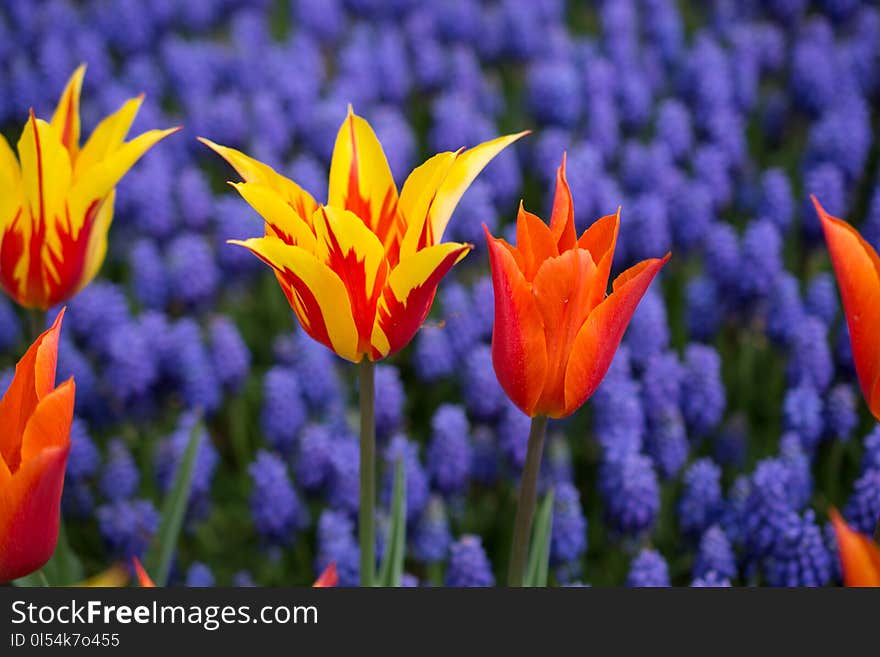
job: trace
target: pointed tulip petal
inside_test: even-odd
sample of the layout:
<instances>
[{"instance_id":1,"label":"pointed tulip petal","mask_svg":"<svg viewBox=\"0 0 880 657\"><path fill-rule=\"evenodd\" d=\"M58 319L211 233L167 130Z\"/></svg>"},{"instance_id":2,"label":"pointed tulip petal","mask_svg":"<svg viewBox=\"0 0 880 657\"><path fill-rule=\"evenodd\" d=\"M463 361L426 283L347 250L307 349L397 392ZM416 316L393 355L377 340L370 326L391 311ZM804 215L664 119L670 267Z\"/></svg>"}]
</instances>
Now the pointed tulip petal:
<instances>
[{"instance_id":1,"label":"pointed tulip petal","mask_svg":"<svg viewBox=\"0 0 880 657\"><path fill-rule=\"evenodd\" d=\"M310 252L314 253L316 239L311 227L311 218L303 218L272 188L263 183L256 182L232 183L232 185L245 200L259 213L266 223L268 235L274 235L286 243L299 246Z\"/></svg>"},{"instance_id":2,"label":"pointed tulip petal","mask_svg":"<svg viewBox=\"0 0 880 657\"><path fill-rule=\"evenodd\" d=\"M261 183L277 191L288 204L306 221L310 221L318 205L312 196L293 181L278 173L271 167L235 149L223 146L199 136L199 141L213 150L230 164L246 182L252 182Z\"/></svg>"},{"instance_id":3,"label":"pointed tulip petal","mask_svg":"<svg viewBox=\"0 0 880 657\"><path fill-rule=\"evenodd\" d=\"M12 382L0 401L0 425L4 429L0 434L0 455L13 472L21 462L22 439L30 419L42 399L54 388L55 382L58 342L65 310L62 308L51 327L37 338L17 364Z\"/></svg>"},{"instance_id":4,"label":"pointed tulip petal","mask_svg":"<svg viewBox=\"0 0 880 657\"><path fill-rule=\"evenodd\" d=\"M457 155L445 178L438 188L433 202L430 207L428 216L434 243L440 242L453 212L462 196L476 177L492 159L508 146L530 132L524 131L519 133L500 137L480 144Z\"/></svg>"},{"instance_id":5,"label":"pointed tulip petal","mask_svg":"<svg viewBox=\"0 0 880 657\"><path fill-rule=\"evenodd\" d=\"M155 584L146 571L141 562L137 557L133 557L132 560L134 568L140 587L145 588L151 588L155 587Z\"/></svg>"},{"instance_id":6,"label":"pointed tulip petal","mask_svg":"<svg viewBox=\"0 0 880 657\"><path fill-rule=\"evenodd\" d=\"M336 587L338 584L338 575L335 561L332 561L313 584L313 587L319 588L326 587Z\"/></svg>"},{"instance_id":7,"label":"pointed tulip petal","mask_svg":"<svg viewBox=\"0 0 880 657\"><path fill-rule=\"evenodd\" d=\"M136 97L126 100L117 111L103 119L94 130L77 156L73 161L74 165L74 178L77 179L92 167L119 148L125 140L131 126L143 102L144 96L140 95Z\"/></svg>"},{"instance_id":8,"label":"pointed tulip petal","mask_svg":"<svg viewBox=\"0 0 880 657\"><path fill-rule=\"evenodd\" d=\"M434 201L438 188L448 174L459 153L444 152L435 155L412 171L404 183L398 203L398 208L405 224L400 251L402 258L411 255L419 249L435 243L430 232L430 225L427 221L429 209Z\"/></svg>"},{"instance_id":9,"label":"pointed tulip petal","mask_svg":"<svg viewBox=\"0 0 880 657\"><path fill-rule=\"evenodd\" d=\"M517 249L521 256L521 264L523 273L527 281L533 281L538 269L545 260L555 257L559 254L557 247L557 239L546 224L537 216L525 210L521 201L518 213L517 222Z\"/></svg>"},{"instance_id":10,"label":"pointed tulip petal","mask_svg":"<svg viewBox=\"0 0 880 657\"><path fill-rule=\"evenodd\" d=\"M71 160L75 160L79 149L80 133L80 97L83 79L86 68L83 63L73 73L64 90L50 122L51 126L55 130L63 144L70 154Z\"/></svg>"},{"instance_id":11,"label":"pointed tulip petal","mask_svg":"<svg viewBox=\"0 0 880 657\"><path fill-rule=\"evenodd\" d=\"M557 243L557 248L560 253L573 247L577 241L574 220L574 210L572 197L566 177L566 155L563 153L563 159L557 171L553 205L551 215L550 228Z\"/></svg>"},{"instance_id":12,"label":"pointed tulip petal","mask_svg":"<svg viewBox=\"0 0 880 657\"><path fill-rule=\"evenodd\" d=\"M403 260L390 272L382 296L379 301L376 321L388 341L388 353L374 352L373 359L385 357L397 352L409 342L427 318L440 280L458 262L465 257L472 247L466 244L444 243L426 248Z\"/></svg>"},{"instance_id":13,"label":"pointed tulip petal","mask_svg":"<svg viewBox=\"0 0 880 657\"><path fill-rule=\"evenodd\" d=\"M578 241L578 247L589 251L598 269L596 283L590 296L589 304L591 309L599 304L605 297L619 231L620 219L620 209L616 214L605 216L597 220L588 228L584 232Z\"/></svg>"},{"instance_id":14,"label":"pointed tulip petal","mask_svg":"<svg viewBox=\"0 0 880 657\"><path fill-rule=\"evenodd\" d=\"M362 219L383 244L387 243L387 238L394 223L398 198L397 190L383 149L374 132L367 121L353 113L350 106L348 114L338 132L332 158L329 178L328 205L349 210Z\"/></svg>"},{"instance_id":15,"label":"pointed tulip petal","mask_svg":"<svg viewBox=\"0 0 880 657\"><path fill-rule=\"evenodd\" d=\"M23 435L21 445L21 461L25 462L37 458L42 451L51 448L63 448L69 446L69 436L73 417L75 394L75 385L73 379L69 379L41 398L28 422Z\"/></svg>"},{"instance_id":16,"label":"pointed tulip petal","mask_svg":"<svg viewBox=\"0 0 880 657\"><path fill-rule=\"evenodd\" d=\"M231 240L230 243L245 247L273 268L291 305L304 329L312 338L328 347L342 357L354 362L359 362L358 345L358 335L345 285L338 275L313 255L301 247L289 245L274 237L252 238L245 241Z\"/></svg>"},{"instance_id":17,"label":"pointed tulip petal","mask_svg":"<svg viewBox=\"0 0 880 657\"><path fill-rule=\"evenodd\" d=\"M812 197L823 228L839 287L849 329L853 355L860 385L867 403L875 417L880 419L880 356L877 349L877 337L880 333L880 259L875 251L854 228L847 223L828 214L815 197Z\"/></svg>"},{"instance_id":18,"label":"pointed tulip petal","mask_svg":"<svg viewBox=\"0 0 880 657\"><path fill-rule=\"evenodd\" d=\"M45 121L36 118L32 111L18 144L18 150L21 162L22 180L24 187L24 199L34 223L38 226L54 225L55 217L64 217L65 198L71 181L71 166L69 156L55 131ZM33 231L40 230L34 226Z\"/></svg>"},{"instance_id":19,"label":"pointed tulip petal","mask_svg":"<svg viewBox=\"0 0 880 657\"><path fill-rule=\"evenodd\" d=\"M533 416L535 407L541 396L547 378L548 362L543 320L534 296L528 284L510 252L501 241L493 237L484 226L490 255L495 303L492 345L493 364L500 384L510 399L527 415Z\"/></svg>"},{"instance_id":20,"label":"pointed tulip petal","mask_svg":"<svg viewBox=\"0 0 880 657\"><path fill-rule=\"evenodd\" d=\"M565 374L565 408L560 418L569 415L579 408L594 392L605 376L629 322L640 300L658 272L671 257L668 253L664 258L646 260L625 271L614 281L613 292L592 311L574 341Z\"/></svg>"},{"instance_id":21,"label":"pointed tulip petal","mask_svg":"<svg viewBox=\"0 0 880 657\"><path fill-rule=\"evenodd\" d=\"M880 587L880 546L876 545L866 536L854 530L845 522L836 509L832 508L830 514L837 538L839 557L842 565L844 584L848 587Z\"/></svg>"}]
</instances>

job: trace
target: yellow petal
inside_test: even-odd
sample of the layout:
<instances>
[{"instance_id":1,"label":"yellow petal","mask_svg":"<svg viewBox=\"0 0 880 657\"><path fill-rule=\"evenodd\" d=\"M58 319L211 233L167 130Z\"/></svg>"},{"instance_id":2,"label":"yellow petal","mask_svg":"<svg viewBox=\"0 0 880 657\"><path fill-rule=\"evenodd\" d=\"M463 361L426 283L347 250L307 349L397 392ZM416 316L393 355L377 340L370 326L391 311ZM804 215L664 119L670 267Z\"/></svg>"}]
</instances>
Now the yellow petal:
<instances>
[{"instance_id":1,"label":"yellow petal","mask_svg":"<svg viewBox=\"0 0 880 657\"><path fill-rule=\"evenodd\" d=\"M69 153L71 161L75 161L79 149L80 131L80 95L86 66L82 63L71 76L61 96L50 123Z\"/></svg>"},{"instance_id":2,"label":"yellow petal","mask_svg":"<svg viewBox=\"0 0 880 657\"><path fill-rule=\"evenodd\" d=\"M440 242L450 218L461 197L476 177L489 162L505 148L529 132L525 131L516 134L499 137L458 154L443 181L436 190L436 194L429 210L428 218L435 243Z\"/></svg>"},{"instance_id":3,"label":"yellow petal","mask_svg":"<svg viewBox=\"0 0 880 657\"><path fill-rule=\"evenodd\" d=\"M300 247L286 244L276 237L262 237L243 241L231 240L230 243L245 247L275 269L292 306L304 328L311 337L327 346L343 358L356 362L361 358L358 352L358 335L345 286L340 277L311 253Z\"/></svg>"},{"instance_id":4,"label":"yellow petal","mask_svg":"<svg viewBox=\"0 0 880 657\"><path fill-rule=\"evenodd\" d=\"M69 156L56 133L47 122L36 118L32 111L18 144L18 149L21 161L22 180L24 192L24 201L35 221L45 221L47 228L53 224L56 217L63 217L65 200L69 188L71 176L71 166Z\"/></svg>"},{"instance_id":5,"label":"yellow petal","mask_svg":"<svg viewBox=\"0 0 880 657\"><path fill-rule=\"evenodd\" d=\"M121 146L130 128L143 101L143 93L139 96L128 100L116 112L104 118L94 130L74 161L74 178L78 179L87 171Z\"/></svg>"},{"instance_id":6,"label":"yellow petal","mask_svg":"<svg viewBox=\"0 0 880 657\"><path fill-rule=\"evenodd\" d=\"M21 170L17 158L5 138L0 134L0 237L4 234L7 228L12 222L18 209L21 205L22 199Z\"/></svg>"},{"instance_id":7,"label":"yellow petal","mask_svg":"<svg viewBox=\"0 0 880 657\"><path fill-rule=\"evenodd\" d=\"M379 238L384 245L392 239L397 204L397 190L384 151L374 132L367 121L353 113L349 105L348 114L338 132L332 157L329 181L328 205L347 209L361 218Z\"/></svg>"},{"instance_id":8,"label":"yellow petal","mask_svg":"<svg viewBox=\"0 0 880 657\"><path fill-rule=\"evenodd\" d=\"M398 208L406 224L406 229L401 246L401 257L414 254L418 249L426 244L420 243L430 206L440 185L446 177L458 154L451 152L443 152L433 156L410 173L403 185L398 204Z\"/></svg>"},{"instance_id":9,"label":"yellow petal","mask_svg":"<svg viewBox=\"0 0 880 657\"><path fill-rule=\"evenodd\" d=\"M93 204L108 195L118 182L148 149L169 135L177 132L181 128L172 128L163 130L150 130L112 150L106 156L89 167L75 183L70 192L70 202L71 220L75 226L83 221L86 213Z\"/></svg>"},{"instance_id":10,"label":"yellow petal","mask_svg":"<svg viewBox=\"0 0 880 657\"><path fill-rule=\"evenodd\" d=\"M232 185L241 195L261 216L265 221L269 230L286 243L298 245L310 252L315 253L315 238L308 219L300 216L274 189L263 183L258 182L232 183Z\"/></svg>"},{"instance_id":11,"label":"yellow petal","mask_svg":"<svg viewBox=\"0 0 880 657\"><path fill-rule=\"evenodd\" d=\"M291 206L305 221L310 222L312 216L318 205L312 196L293 181L278 173L271 167L235 149L223 146L199 136L199 141L213 150L227 161L239 174L247 182L262 183L279 193L285 202Z\"/></svg>"}]
</instances>

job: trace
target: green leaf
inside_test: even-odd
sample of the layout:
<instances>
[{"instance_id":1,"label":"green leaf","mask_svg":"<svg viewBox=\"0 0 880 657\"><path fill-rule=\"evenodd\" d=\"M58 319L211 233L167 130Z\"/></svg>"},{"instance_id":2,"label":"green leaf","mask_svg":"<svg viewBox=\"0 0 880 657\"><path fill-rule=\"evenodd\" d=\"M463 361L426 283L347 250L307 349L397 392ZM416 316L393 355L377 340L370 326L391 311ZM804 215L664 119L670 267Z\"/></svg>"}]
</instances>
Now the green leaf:
<instances>
[{"instance_id":1,"label":"green leaf","mask_svg":"<svg viewBox=\"0 0 880 657\"><path fill-rule=\"evenodd\" d=\"M80 582L84 576L84 571L81 561L72 549L68 541L63 520L59 520L59 532L55 551L49 561L39 570L13 582L14 586L25 587L70 586Z\"/></svg>"},{"instance_id":2,"label":"green leaf","mask_svg":"<svg viewBox=\"0 0 880 657\"><path fill-rule=\"evenodd\" d=\"M395 474L392 499L391 516L385 550L377 581L377 586L390 587L399 587L402 579L406 544L406 484L405 470L402 460L398 458L395 467Z\"/></svg>"},{"instance_id":3,"label":"green leaf","mask_svg":"<svg viewBox=\"0 0 880 657\"><path fill-rule=\"evenodd\" d=\"M552 524L554 492L552 488L543 499L536 515L524 586L529 587L546 587L548 578Z\"/></svg>"},{"instance_id":4,"label":"green leaf","mask_svg":"<svg viewBox=\"0 0 880 657\"><path fill-rule=\"evenodd\" d=\"M195 463L202 438L203 426L200 418L197 418L193 425L187 445L176 471L172 486L167 495L163 504L158 533L145 559L145 569L158 587L166 586L172 559L179 537L189 500Z\"/></svg>"}]
</instances>

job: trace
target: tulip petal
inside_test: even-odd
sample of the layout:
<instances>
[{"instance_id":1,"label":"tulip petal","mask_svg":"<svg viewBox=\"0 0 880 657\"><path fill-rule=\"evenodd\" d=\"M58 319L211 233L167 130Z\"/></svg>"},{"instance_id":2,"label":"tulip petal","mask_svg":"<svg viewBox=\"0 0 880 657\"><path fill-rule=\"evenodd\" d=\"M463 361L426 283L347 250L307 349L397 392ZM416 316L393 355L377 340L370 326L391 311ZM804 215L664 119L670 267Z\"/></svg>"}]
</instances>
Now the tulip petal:
<instances>
[{"instance_id":1,"label":"tulip petal","mask_svg":"<svg viewBox=\"0 0 880 657\"><path fill-rule=\"evenodd\" d=\"M20 166L17 158L4 136L0 134L0 240L12 221L17 211L22 206L21 172Z\"/></svg>"},{"instance_id":2,"label":"tulip petal","mask_svg":"<svg viewBox=\"0 0 880 657\"><path fill-rule=\"evenodd\" d=\"M346 287L360 341L358 349L361 354L369 352L376 315L376 308L388 274L388 268L383 247L377 236L373 234L360 217L350 211L331 206L322 206L317 210L313 219L317 236L316 256L338 275Z\"/></svg>"},{"instance_id":3,"label":"tulip petal","mask_svg":"<svg viewBox=\"0 0 880 657\"><path fill-rule=\"evenodd\" d=\"M321 574L314 583L313 587L319 588L328 587L336 587L338 584L338 574L335 561L332 561Z\"/></svg>"},{"instance_id":4,"label":"tulip petal","mask_svg":"<svg viewBox=\"0 0 880 657\"><path fill-rule=\"evenodd\" d=\"M355 362L359 361L358 336L346 287L340 277L311 253L300 247L286 244L273 236L242 241L231 239L229 243L245 247L275 270L280 284L304 329L312 338L328 347L342 357Z\"/></svg>"},{"instance_id":5,"label":"tulip petal","mask_svg":"<svg viewBox=\"0 0 880 657\"><path fill-rule=\"evenodd\" d=\"M42 567L51 557L56 547L60 515L60 504L69 449L69 444L63 447L52 447L44 450L31 460L22 463L21 468L0 487L0 582L11 581L35 571Z\"/></svg>"},{"instance_id":6,"label":"tulip petal","mask_svg":"<svg viewBox=\"0 0 880 657\"><path fill-rule=\"evenodd\" d=\"M867 403L875 417L880 419L880 358L877 351L877 337L880 333L880 259L875 251L854 228L847 223L828 214L814 196L813 201L822 224L839 287L849 329L853 355L860 385Z\"/></svg>"},{"instance_id":7,"label":"tulip petal","mask_svg":"<svg viewBox=\"0 0 880 657\"><path fill-rule=\"evenodd\" d=\"M880 547L873 543L868 537L853 529L845 522L836 509L831 508L829 514L835 530L845 586L850 587L880 587Z\"/></svg>"},{"instance_id":8,"label":"tulip petal","mask_svg":"<svg viewBox=\"0 0 880 657\"><path fill-rule=\"evenodd\" d=\"M71 160L75 160L79 149L80 131L80 97L83 79L86 67L83 63L75 70L62 93L58 104L50 122L51 126L55 130L63 144L70 154Z\"/></svg>"},{"instance_id":9,"label":"tulip petal","mask_svg":"<svg viewBox=\"0 0 880 657\"><path fill-rule=\"evenodd\" d=\"M287 203L274 189L263 183L256 182L230 183L252 207L259 213L266 223L267 227L267 235L274 235L286 243L299 246L310 252L314 253L316 239L311 227L311 218L307 219L300 216L292 206Z\"/></svg>"},{"instance_id":10,"label":"tulip petal","mask_svg":"<svg viewBox=\"0 0 880 657\"><path fill-rule=\"evenodd\" d=\"M152 588L156 586L155 584L146 571L141 562L137 557L133 557L133 564L140 587L145 588Z\"/></svg>"},{"instance_id":11,"label":"tulip petal","mask_svg":"<svg viewBox=\"0 0 880 657\"><path fill-rule=\"evenodd\" d=\"M551 215L550 228L556 240L558 253L573 248L577 241L574 220L574 210L572 196L566 177L566 163L567 157L564 152L561 164L557 171L555 191Z\"/></svg>"},{"instance_id":12,"label":"tulip petal","mask_svg":"<svg viewBox=\"0 0 880 657\"><path fill-rule=\"evenodd\" d=\"M69 443L75 396L75 385L72 377L41 398L33 414L27 423L21 442L21 462L25 463L36 458L43 450L56 447L66 447Z\"/></svg>"},{"instance_id":13,"label":"tulip petal","mask_svg":"<svg viewBox=\"0 0 880 657\"><path fill-rule=\"evenodd\" d=\"M492 343L493 364L500 384L510 399L526 414L532 416L536 405L541 396L547 378L548 362L543 320L531 288L516 263L514 257L503 241L492 237L484 225L489 249L495 300L494 323Z\"/></svg>"},{"instance_id":14,"label":"tulip petal","mask_svg":"<svg viewBox=\"0 0 880 657\"><path fill-rule=\"evenodd\" d=\"M428 247L403 260L389 273L383 293L378 304L376 322L387 340L388 348L385 352L374 342L373 359L382 358L397 352L409 342L427 318L440 280L455 264L465 257L472 247L468 244L444 243Z\"/></svg>"},{"instance_id":15,"label":"tulip petal","mask_svg":"<svg viewBox=\"0 0 880 657\"><path fill-rule=\"evenodd\" d=\"M521 256L521 267L526 280L532 281L542 263L548 259L560 255L557 246L557 239L546 224L537 216L525 210L521 200L517 220L517 250Z\"/></svg>"},{"instance_id":16,"label":"tulip petal","mask_svg":"<svg viewBox=\"0 0 880 657\"><path fill-rule=\"evenodd\" d=\"M57 358L58 341L65 310L61 309L52 326L37 338L17 364L12 382L0 402L0 426L3 430L0 434L0 456L11 472L15 472L22 459L22 439L29 422L40 402L54 387Z\"/></svg>"},{"instance_id":17,"label":"tulip petal","mask_svg":"<svg viewBox=\"0 0 880 657\"><path fill-rule=\"evenodd\" d=\"M65 213L65 198L69 188L71 177L71 166L69 156L55 131L45 121L38 119L32 113L24 129L18 144L24 190L24 199L34 226L30 227L33 232L38 232L43 227L53 227L55 218L63 217Z\"/></svg>"},{"instance_id":18,"label":"tulip petal","mask_svg":"<svg viewBox=\"0 0 880 657\"><path fill-rule=\"evenodd\" d=\"M434 201L438 189L448 173L460 152L443 152L433 156L412 171L404 183L398 203L398 210L405 223L405 230L400 247L401 257L409 256L421 248L434 244L427 222L428 211Z\"/></svg>"},{"instance_id":19,"label":"tulip petal","mask_svg":"<svg viewBox=\"0 0 880 657\"><path fill-rule=\"evenodd\" d=\"M546 259L540 266L534 280L532 289L543 323L548 365L545 386L536 408L539 413L554 416L561 412L565 405L564 383L567 363L573 344L591 309L588 303L595 284L597 269L589 252L582 249L571 249L557 256Z\"/></svg>"},{"instance_id":20,"label":"tulip petal","mask_svg":"<svg viewBox=\"0 0 880 657\"><path fill-rule=\"evenodd\" d=\"M262 183L279 193L285 202L293 208L296 213L306 221L310 221L318 205L312 196L293 181L278 173L271 167L235 149L223 146L199 136L199 141L213 150L227 161L239 174L247 182Z\"/></svg>"},{"instance_id":21,"label":"tulip petal","mask_svg":"<svg viewBox=\"0 0 880 657\"><path fill-rule=\"evenodd\" d=\"M385 154L379 141L368 122L354 114L350 105L347 116L338 132L331 162L328 193L328 205L346 209L362 219L383 244L387 244L390 232L395 222L398 194Z\"/></svg>"},{"instance_id":22,"label":"tulip petal","mask_svg":"<svg viewBox=\"0 0 880 657\"><path fill-rule=\"evenodd\" d=\"M93 166L100 162L122 145L141 106L144 98L142 94L136 97L126 100L117 111L102 119L90 136L74 161L74 176L76 180Z\"/></svg>"},{"instance_id":23,"label":"tulip petal","mask_svg":"<svg viewBox=\"0 0 880 657\"><path fill-rule=\"evenodd\" d=\"M587 228L578 240L578 247L589 251L598 268L596 283L592 291L589 302L590 308L596 307L605 297L619 231L620 219L620 209L616 214L605 216L597 220Z\"/></svg>"},{"instance_id":24,"label":"tulip petal","mask_svg":"<svg viewBox=\"0 0 880 657\"><path fill-rule=\"evenodd\" d=\"M668 253L664 258L645 260L625 271L614 281L613 292L592 311L578 333L572 347L565 375L565 407L561 417L569 415L579 408L594 392L605 376L629 322L640 300L658 272L671 257Z\"/></svg>"},{"instance_id":25,"label":"tulip petal","mask_svg":"<svg viewBox=\"0 0 880 657\"><path fill-rule=\"evenodd\" d=\"M503 136L480 144L472 148L459 153L437 190L428 212L428 220L434 244L440 242L453 212L462 196L476 177L491 160L503 150L529 132L525 131L519 133Z\"/></svg>"}]
</instances>

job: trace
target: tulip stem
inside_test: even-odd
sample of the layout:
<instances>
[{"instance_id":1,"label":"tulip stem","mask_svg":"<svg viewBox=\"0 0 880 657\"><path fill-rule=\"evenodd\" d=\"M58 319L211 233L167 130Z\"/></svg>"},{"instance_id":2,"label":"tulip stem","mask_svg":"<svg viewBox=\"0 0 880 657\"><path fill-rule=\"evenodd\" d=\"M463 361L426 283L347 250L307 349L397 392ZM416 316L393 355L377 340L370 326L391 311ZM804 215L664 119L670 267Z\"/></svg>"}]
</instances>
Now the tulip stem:
<instances>
[{"instance_id":1,"label":"tulip stem","mask_svg":"<svg viewBox=\"0 0 880 657\"><path fill-rule=\"evenodd\" d=\"M536 504L537 485L548 419L545 415L532 418L526 456L517 507L508 577L508 585L514 587L522 586L530 539L531 527Z\"/></svg>"},{"instance_id":2,"label":"tulip stem","mask_svg":"<svg viewBox=\"0 0 880 657\"><path fill-rule=\"evenodd\" d=\"M375 487L375 433L374 408L375 394L374 363L366 357L359 363L360 411L361 426L360 433L360 498L359 521L360 559L360 582L363 587L373 587L375 563L375 543L374 510L376 492Z\"/></svg>"},{"instance_id":3,"label":"tulip stem","mask_svg":"<svg viewBox=\"0 0 880 657\"><path fill-rule=\"evenodd\" d=\"M31 342L34 342L44 331L46 327L46 318L47 314L45 310L37 309L29 309L27 313L31 338Z\"/></svg>"}]
</instances>

